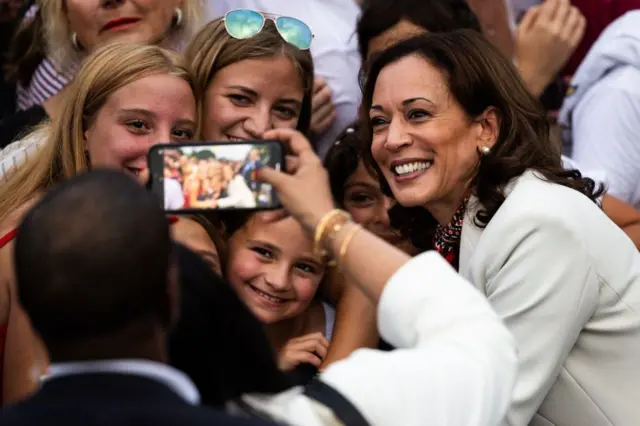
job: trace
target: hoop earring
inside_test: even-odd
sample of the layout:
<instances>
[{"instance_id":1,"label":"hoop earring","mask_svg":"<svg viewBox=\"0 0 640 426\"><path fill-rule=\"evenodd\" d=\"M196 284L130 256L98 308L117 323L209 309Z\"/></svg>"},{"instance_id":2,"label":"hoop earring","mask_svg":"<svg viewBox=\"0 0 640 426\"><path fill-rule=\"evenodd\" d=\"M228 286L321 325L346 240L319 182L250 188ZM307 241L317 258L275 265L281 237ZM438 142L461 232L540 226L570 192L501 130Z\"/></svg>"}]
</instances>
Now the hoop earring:
<instances>
[{"instance_id":1,"label":"hoop earring","mask_svg":"<svg viewBox=\"0 0 640 426\"><path fill-rule=\"evenodd\" d=\"M82 50L82 46L80 44L78 40L77 33L75 32L73 32L71 36L71 41L73 46L75 50L80 51Z\"/></svg>"},{"instance_id":2,"label":"hoop earring","mask_svg":"<svg viewBox=\"0 0 640 426\"><path fill-rule=\"evenodd\" d=\"M183 19L183 12L181 8L176 8L175 11L174 23L173 26L175 27L179 27L182 25Z\"/></svg>"},{"instance_id":3,"label":"hoop earring","mask_svg":"<svg viewBox=\"0 0 640 426\"><path fill-rule=\"evenodd\" d=\"M485 157L491 154L491 148L487 146L481 146L483 147L479 147L478 150L481 156L484 157Z\"/></svg>"}]
</instances>

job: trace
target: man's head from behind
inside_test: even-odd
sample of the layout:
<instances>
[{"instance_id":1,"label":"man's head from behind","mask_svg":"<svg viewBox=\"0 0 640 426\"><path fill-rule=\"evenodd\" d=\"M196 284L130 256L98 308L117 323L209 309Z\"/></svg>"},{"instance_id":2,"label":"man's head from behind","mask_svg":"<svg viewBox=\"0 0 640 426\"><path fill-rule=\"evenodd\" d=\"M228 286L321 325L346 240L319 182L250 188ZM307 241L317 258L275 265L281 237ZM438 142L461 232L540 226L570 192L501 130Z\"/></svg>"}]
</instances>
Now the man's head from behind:
<instances>
[{"instance_id":1,"label":"man's head from behind","mask_svg":"<svg viewBox=\"0 0 640 426\"><path fill-rule=\"evenodd\" d=\"M464 0L364 0L362 6L362 13L357 26L357 31L360 53L364 61L371 56L403 40L428 32L448 32L460 29L470 29L481 32L481 26L475 15Z\"/></svg>"},{"instance_id":2,"label":"man's head from behind","mask_svg":"<svg viewBox=\"0 0 640 426\"><path fill-rule=\"evenodd\" d=\"M26 216L19 229L15 249L15 271L20 301L47 347L54 362L89 359L137 357L145 342L158 341L177 313L177 284L170 276L171 243L167 221L157 199L127 175L110 171L95 171L71 179L47 194Z\"/></svg>"}]
</instances>

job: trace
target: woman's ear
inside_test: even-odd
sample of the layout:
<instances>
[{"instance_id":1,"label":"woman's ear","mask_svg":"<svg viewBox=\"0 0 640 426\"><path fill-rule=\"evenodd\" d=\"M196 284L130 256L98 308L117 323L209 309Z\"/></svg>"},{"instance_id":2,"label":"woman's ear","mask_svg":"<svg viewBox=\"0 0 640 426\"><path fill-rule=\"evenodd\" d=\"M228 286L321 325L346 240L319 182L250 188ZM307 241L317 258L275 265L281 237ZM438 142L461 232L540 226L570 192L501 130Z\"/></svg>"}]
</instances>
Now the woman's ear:
<instances>
[{"instance_id":1,"label":"woman's ear","mask_svg":"<svg viewBox=\"0 0 640 426\"><path fill-rule=\"evenodd\" d=\"M501 117L499 111L494 107L488 107L481 115L477 117L476 122L478 125L478 148L486 147L493 148L497 141L499 136L501 123Z\"/></svg>"},{"instance_id":2,"label":"woman's ear","mask_svg":"<svg viewBox=\"0 0 640 426\"><path fill-rule=\"evenodd\" d=\"M91 129L90 127L85 129L83 133L83 149L86 153L89 150L88 141L91 137Z\"/></svg>"}]
</instances>

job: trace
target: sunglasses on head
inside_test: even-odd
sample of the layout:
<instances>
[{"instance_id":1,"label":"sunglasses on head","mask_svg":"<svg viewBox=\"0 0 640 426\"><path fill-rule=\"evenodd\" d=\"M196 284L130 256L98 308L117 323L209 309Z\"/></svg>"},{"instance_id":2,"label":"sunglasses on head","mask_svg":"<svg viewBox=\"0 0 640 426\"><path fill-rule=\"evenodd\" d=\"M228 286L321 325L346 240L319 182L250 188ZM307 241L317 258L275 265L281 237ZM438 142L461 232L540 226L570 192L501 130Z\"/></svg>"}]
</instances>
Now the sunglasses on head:
<instances>
[{"instance_id":1,"label":"sunglasses on head","mask_svg":"<svg viewBox=\"0 0 640 426\"><path fill-rule=\"evenodd\" d=\"M246 39L255 36L263 29L267 19L273 21L279 34L286 42L291 44L301 50L309 50L314 36L309 26L302 21L295 18L277 15L245 9L239 9L227 12L224 18L225 28L228 34L232 37L238 39Z\"/></svg>"}]
</instances>

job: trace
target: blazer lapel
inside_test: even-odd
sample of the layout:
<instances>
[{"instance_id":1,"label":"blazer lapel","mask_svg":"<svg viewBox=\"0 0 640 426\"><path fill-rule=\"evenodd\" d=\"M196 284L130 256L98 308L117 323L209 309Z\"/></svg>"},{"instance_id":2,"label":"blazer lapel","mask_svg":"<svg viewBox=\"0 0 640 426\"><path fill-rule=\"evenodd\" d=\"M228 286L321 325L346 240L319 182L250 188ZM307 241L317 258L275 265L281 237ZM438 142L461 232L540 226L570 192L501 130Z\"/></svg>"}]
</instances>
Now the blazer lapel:
<instances>
[{"instance_id":1,"label":"blazer lapel","mask_svg":"<svg viewBox=\"0 0 640 426\"><path fill-rule=\"evenodd\" d=\"M467 207L463 223L460 246L459 273L464 277L468 279L478 287L472 278L471 269L471 263L478 244L484 229L475 225L474 217L481 206L478 200L475 196L470 196ZM503 191L506 198L507 198L519 181L536 178L532 171L525 171L522 175L511 180L505 187Z\"/></svg>"},{"instance_id":2,"label":"blazer lapel","mask_svg":"<svg viewBox=\"0 0 640 426\"><path fill-rule=\"evenodd\" d=\"M461 233L460 247L459 270L459 274L473 282L471 279L471 261L477 245L482 235L483 229L475 225L474 219L479 207L479 203L476 197L472 196L469 199L466 210Z\"/></svg>"}]
</instances>

